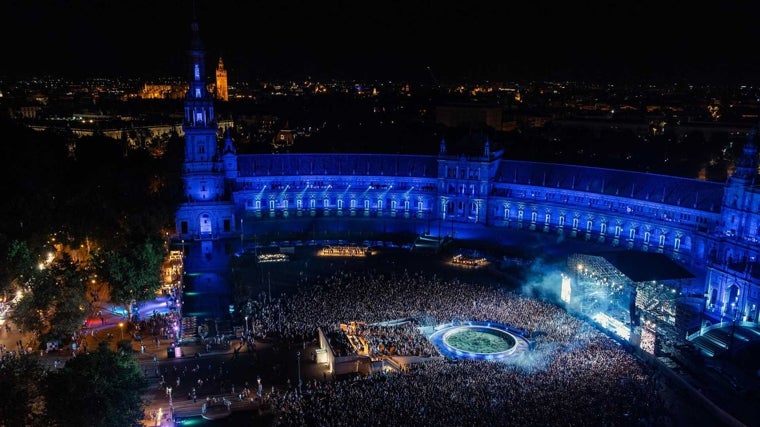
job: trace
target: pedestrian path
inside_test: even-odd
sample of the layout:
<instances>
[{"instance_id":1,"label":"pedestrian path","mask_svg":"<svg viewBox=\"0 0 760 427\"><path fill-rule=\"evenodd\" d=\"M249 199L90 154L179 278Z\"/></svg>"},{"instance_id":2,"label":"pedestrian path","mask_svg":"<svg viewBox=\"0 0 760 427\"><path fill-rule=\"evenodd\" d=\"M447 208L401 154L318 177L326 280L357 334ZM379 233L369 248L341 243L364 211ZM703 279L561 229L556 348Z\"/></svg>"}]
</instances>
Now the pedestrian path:
<instances>
[{"instance_id":1,"label":"pedestrian path","mask_svg":"<svg viewBox=\"0 0 760 427\"><path fill-rule=\"evenodd\" d=\"M78 339L74 344L49 346L40 349L31 333L21 330L6 317L0 323L0 345L5 345L6 351L30 351L34 354L39 354L41 363L48 368L59 368L64 366L67 360L79 354L93 350L103 341L108 341L114 350L121 339L131 339L135 331L130 330L126 308L106 301L101 297L96 297L92 303L89 315L84 323ZM139 341L132 339L133 348L139 359L167 359L167 348L171 347L173 340L163 337L157 345L144 341L145 347L144 351ZM168 296L160 295L154 299L140 304L138 318L147 319L155 314L166 315L172 311L172 302Z\"/></svg>"}]
</instances>

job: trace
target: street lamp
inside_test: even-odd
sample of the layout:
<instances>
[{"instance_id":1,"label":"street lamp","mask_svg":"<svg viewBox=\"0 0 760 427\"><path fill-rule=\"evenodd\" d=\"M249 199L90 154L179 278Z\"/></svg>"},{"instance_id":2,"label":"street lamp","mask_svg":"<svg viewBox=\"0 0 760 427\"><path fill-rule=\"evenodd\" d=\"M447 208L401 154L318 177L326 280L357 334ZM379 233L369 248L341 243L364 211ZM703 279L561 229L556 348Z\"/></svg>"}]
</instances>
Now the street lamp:
<instances>
[{"instance_id":1,"label":"street lamp","mask_svg":"<svg viewBox=\"0 0 760 427\"><path fill-rule=\"evenodd\" d=\"M243 220L241 217L240 222L240 242L241 240L240 247L240 251L242 255L243 249L243 241L244 237L243 228Z\"/></svg>"},{"instance_id":2,"label":"street lamp","mask_svg":"<svg viewBox=\"0 0 760 427\"><path fill-rule=\"evenodd\" d=\"M702 309L702 315L701 326L700 335L704 333L704 329L706 326L707 320L706 316L706 312L709 301L709 293L706 291L703 296L704 298L704 303Z\"/></svg>"},{"instance_id":3,"label":"street lamp","mask_svg":"<svg viewBox=\"0 0 760 427\"><path fill-rule=\"evenodd\" d=\"M732 302L731 305L732 313L730 313L732 317L732 320L730 338L729 351L732 352L734 351L734 342L735 326L737 317L738 309L735 302Z\"/></svg>"},{"instance_id":4,"label":"street lamp","mask_svg":"<svg viewBox=\"0 0 760 427\"><path fill-rule=\"evenodd\" d=\"M246 337L248 334L248 315L246 315L245 318L245 331Z\"/></svg>"},{"instance_id":5,"label":"street lamp","mask_svg":"<svg viewBox=\"0 0 760 427\"><path fill-rule=\"evenodd\" d=\"M301 353L299 350L297 353L297 358L298 364L297 362L298 374L298 392L300 395L301 391L301 374L300 367Z\"/></svg>"},{"instance_id":6,"label":"street lamp","mask_svg":"<svg viewBox=\"0 0 760 427\"><path fill-rule=\"evenodd\" d=\"M169 408L170 420L172 421L174 420L173 415L173 405L172 392L172 388L173 387L169 386L167 387L167 391L169 402Z\"/></svg>"},{"instance_id":7,"label":"street lamp","mask_svg":"<svg viewBox=\"0 0 760 427\"><path fill-rule=\"evenodd\" d=\"M121 340L123 340L124 339L123 332L124 323L122 322L121 321L118 325L120 329L121 335Z\"/></svg>"}]
</instances>

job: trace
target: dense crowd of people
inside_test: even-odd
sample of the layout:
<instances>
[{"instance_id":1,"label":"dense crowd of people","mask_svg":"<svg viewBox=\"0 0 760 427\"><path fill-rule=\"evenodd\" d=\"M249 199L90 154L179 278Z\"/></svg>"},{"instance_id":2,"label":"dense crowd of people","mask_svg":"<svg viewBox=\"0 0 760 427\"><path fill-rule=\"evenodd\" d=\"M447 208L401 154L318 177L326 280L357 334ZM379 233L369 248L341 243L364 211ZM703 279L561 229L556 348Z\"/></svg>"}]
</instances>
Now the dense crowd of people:
<instances>
[{"instance_id":1,"label":"dense crowd of people","mask_svg":"<svg viewBox=\"0 0 760 427\"><path fill-rule=\"evenodd\" d=\"M529 426L561 425L580 426L671 425L654 372L613 340L583 321L573 317L556 305L485 285L442 279L434 275L403 270L395 273L341 271L299 288L299 293L272 299L261 298L253 304L253 330L256 335L276 336L290 343L314 339L317 327L327 331L339 330L341 323L358 321L369 324L395 319L424 319L425 324L472 320L501 322L522 329L532 342L532 350L506 362L458 360L436 357L412 366L404 373L376 373L331 381L307 381L300 394L293 389L269 394L264 397L277 412L277 423L282 426L407 426L451 425L462 426L524 425ZM381 328L383 346L425 353L429 352L409 328L409 323L402 323L397 329L386 327Z\"/></svg>"},{"instance_id":2,"label":"dense crowd of people","mask_svg":"<svg viewBox=\"0 0 760 427\"><path fill-rule=\"evenodd\" d=\"M427 337L421 333L419 328L420 322L415 320L390 326L379 324L362 325L356 332L366 341L369 348L369 356L376 358L384 356L410 356L435 357L440 355L437 349Z\"/></svg>"}]
</instances>

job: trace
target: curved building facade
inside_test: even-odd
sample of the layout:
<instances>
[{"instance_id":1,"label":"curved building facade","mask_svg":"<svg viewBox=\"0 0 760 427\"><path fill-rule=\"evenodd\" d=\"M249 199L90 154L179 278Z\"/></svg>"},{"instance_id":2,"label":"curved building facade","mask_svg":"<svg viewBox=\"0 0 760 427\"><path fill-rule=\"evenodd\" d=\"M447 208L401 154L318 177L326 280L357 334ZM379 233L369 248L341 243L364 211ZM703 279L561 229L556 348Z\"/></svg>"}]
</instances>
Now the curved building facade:
<instances>
[{"instance_id":1,"label":"curved building facade","mask_svg":"<svg viewBox=\"0 0 760 427\"><path fill-rule=\"evenodd\" d=\"M241 235L243 221L308 217L360 217L402 221L442 221L453 230L462 223L505 229L522 229L586 240L631 250L662 253L704 276L704 311L722 319L757 322L760 276L758 230L760 223L760 192L758 188L758 157L754 133L750 131L741 161L732 176L724 183L601 168L508 160L485 141L480 157L467 157L448 153L443 140L436 155L357 154L237 154L230 133L220 129L214 114L214 96L207 91L204 50L194 21L189 90L186 95L183 129L186 141L183 177L185 199L176 213L176 238L186 240L210 240Z\"/></svg>"}]
</instances>

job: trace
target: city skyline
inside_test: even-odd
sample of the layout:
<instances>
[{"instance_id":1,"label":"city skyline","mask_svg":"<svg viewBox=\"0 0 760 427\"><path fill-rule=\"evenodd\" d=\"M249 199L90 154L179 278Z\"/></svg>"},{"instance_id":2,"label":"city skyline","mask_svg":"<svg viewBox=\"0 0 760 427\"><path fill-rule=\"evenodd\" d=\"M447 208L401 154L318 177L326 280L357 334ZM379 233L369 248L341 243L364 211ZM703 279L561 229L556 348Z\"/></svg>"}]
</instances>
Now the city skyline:
<instances>
[{"instance_id":1,"label":"city skyline","mask_svg":"<svg viewBox=\"0 0 760 427\"><path fill-rule=\"evenodd\" d=\"M479 1L458 4L426 2L386 2L381 5L339 1L321 3L296 0L279 2L179 0L110 2L99 0L79 0L68 3L46 0L3 4L4 15L27 25L23 33L9 25L3 28L7 60L0 75L13 76L49 74L75 77L184 75L189 24L195 11L207 52L209 73L220 55L224 60L231 81L261 78L299 79L304 77L425 81L555 79L624 81L661 79L675 81L751 84L760 81L760 59L753 53L757 38L753 19L759 8L754 4L719 3L710 8L681 8L649 1L628 4L611 4L596 0L575 4L513 4L509 2Z\"/></svg>"}]
</instances>

